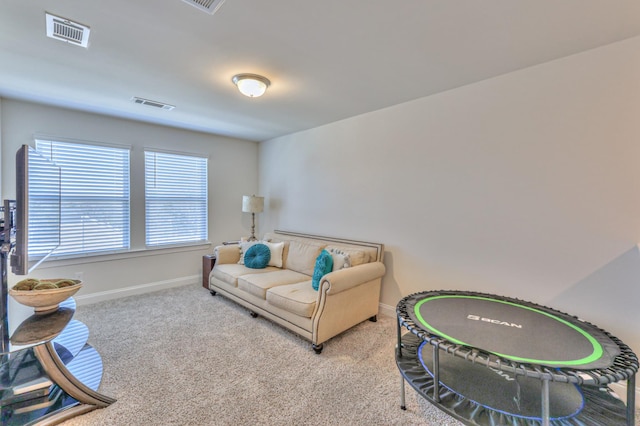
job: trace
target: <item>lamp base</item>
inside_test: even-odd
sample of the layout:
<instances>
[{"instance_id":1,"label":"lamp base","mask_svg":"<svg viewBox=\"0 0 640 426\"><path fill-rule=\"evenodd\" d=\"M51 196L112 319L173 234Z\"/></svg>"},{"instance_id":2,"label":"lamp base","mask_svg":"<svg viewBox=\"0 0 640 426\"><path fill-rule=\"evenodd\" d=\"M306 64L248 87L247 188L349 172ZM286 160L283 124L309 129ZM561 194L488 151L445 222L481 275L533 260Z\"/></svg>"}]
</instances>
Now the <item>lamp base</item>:
<instances>
[{"instance_id":1,"label":"lamp base","mask_svg":"<svg viewBox=\"0 0 640 426\"><path fill-rule=\"evenodd\" d=\"M252 213L252 223L251 234L248 240L249 241L256 241L257 239L255 236L255 213Z\"/></svg>"}]
</instances>

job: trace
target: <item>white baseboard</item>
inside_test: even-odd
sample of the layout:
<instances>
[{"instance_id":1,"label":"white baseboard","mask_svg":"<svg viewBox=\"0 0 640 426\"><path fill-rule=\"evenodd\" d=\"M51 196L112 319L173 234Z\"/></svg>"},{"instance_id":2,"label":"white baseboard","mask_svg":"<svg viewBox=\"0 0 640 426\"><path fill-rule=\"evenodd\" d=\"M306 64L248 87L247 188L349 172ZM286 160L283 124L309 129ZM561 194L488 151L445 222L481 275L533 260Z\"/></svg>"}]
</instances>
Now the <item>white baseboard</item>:
<instances>
[{"instance_id":1,"label":"white baseboard","mask_svg":"<svg viewBox=\"0 0 640 426\"><path fill-rule=\"evenodd\" d=\"M627 399L627 382L617 382L608 385L609 388L615 392L622 401L626 403ZM640 388L636 386L635 397L636 405L637 407L637 401L640 401Z\"/></svg>"},{"instance_id":2,"label":"white baseboard","mask_svg":"<svg viewBox=\"0 0 640 426\"><path fill-rule=\"evenodd\" d=\"M395 316L396 318L396 308L393 306L388 305L380 303L379 306L379 314L385 316L394 318Z\"/></svg>"},{"instance_id":3,"label":"white baseboard","mask_svg":"<svg viewBox=\"0 0 640 426\"><path fill-rule=\"evenodd\" d=\"M201 275L194 275L174 279L155 282L99 292L76 296L75 298L77 305L86 305L104 301L116 299L129 296L142 294L170 288L199 283L201 280Z\"/></svg>"},{"instance_id":4,"label":"white baseboard","mask_svg":"<svg viewBox=\"0 0 640 426\"><path fill-rule=\"evenodd\" d=\"M615 392L621 400L626 403L627 397L627 385L626 381L622 382L617 382L609 385L609 388ZM380 303L379 306L379 314L382 315L394 318L396 317L396 307ZM635 400L640 402L640 387L636 387L636 393Z\"/></svg>"}]
</instances>

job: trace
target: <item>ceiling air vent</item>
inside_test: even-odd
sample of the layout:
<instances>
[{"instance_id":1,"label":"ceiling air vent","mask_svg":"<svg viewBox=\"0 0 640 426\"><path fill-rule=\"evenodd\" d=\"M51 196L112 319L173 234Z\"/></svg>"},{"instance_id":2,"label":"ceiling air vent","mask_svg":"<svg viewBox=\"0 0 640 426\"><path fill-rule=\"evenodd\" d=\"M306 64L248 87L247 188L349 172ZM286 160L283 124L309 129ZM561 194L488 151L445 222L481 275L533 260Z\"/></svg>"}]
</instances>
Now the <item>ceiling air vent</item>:
<instances>
[{"instance_id":1,"label":"ceiling air vent","mask_svg":"<svg viewBox=\"0 0 640 426\"><path fill-rule=\"evenodd\" d=\"M46 13L46 26L47 36L62 41L87 48L89 38L90 30L88 26L67 20L67 19Z\"/></svg>"},{"instance_id":2,"label":"ceiling air vent","mask_svg":"<svg viewBox=\"0 0 640 426\"><path fill-rule=\"evenodd\" d=\"M224 2L226 0L181 0L197 8L210 14L214 14L218 9Z\"/></svg>"},{"instance_id":3,"label":"ceiling air vent","mask_svg":"<svg viewBox=\"0 0 640 426\"><path fill-rule=\"evenodd\" d=\"M160 109L167 110L172 110L176 107L175 106L156 101L146 99L137 97L132 97L131 99L134 103L148 106Z\"/></svg>"}]
</instances>

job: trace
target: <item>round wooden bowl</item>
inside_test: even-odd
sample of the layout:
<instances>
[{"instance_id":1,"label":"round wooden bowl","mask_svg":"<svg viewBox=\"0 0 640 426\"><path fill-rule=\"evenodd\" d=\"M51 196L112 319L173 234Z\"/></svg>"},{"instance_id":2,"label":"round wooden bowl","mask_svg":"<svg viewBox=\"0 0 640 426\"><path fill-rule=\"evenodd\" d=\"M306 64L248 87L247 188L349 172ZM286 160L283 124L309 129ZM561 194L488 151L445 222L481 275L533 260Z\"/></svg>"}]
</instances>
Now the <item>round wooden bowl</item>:
<instances>
[{"instance_id":1,"label":"round wooden bowl","mask_svg":"<svg viewBox=\"0 0 640 426\"><path fill-rule=\"evenodd\" d=\"M16 290L13 288L9 290L9 294L19 303L28 306L33 307L36 313L44 313L57 310L59 303L74 295L82 286L81 280L69 280L76 283L70 286L52 289L34 290ZM43 279L39 281L43 283L49 282L54 283L62 279Z\"/></svg>"}]
</instances>

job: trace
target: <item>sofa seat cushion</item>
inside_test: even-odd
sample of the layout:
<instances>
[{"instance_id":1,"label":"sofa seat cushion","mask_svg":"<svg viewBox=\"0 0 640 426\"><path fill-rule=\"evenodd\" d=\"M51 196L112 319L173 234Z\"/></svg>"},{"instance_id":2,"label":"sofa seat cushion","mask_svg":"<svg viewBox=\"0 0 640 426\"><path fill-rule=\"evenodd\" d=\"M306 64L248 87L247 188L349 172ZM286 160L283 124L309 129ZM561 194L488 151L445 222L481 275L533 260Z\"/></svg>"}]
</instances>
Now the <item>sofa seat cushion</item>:
<instances>
[{"instance_id":1,"label":"sofa seat cushion","mask_svg":"<svg viewBox=\"0 0 640 426\"><path fill-rule=\"evenodd\" d=\"M270 267L273 270L269 272L263 272L266 270L261 270L262 273L255 273L242 276L238 278L238 288L262 299L266 299L266 293L270 288L282 285L297 283L304 281L308 281L310 277L300 273L286 269L282 270Z\"/></svg>"},{"instance_id":2,"label":"sofa seat cushion","mask_svg":"<svg viewBox=\"0 0 640 426\"><path fill-rule=\"evenodd\" d=\"M313 314L318 296L318 292L313 289L310 281L307 281L299 283L274 287L268 290L266 294L267 301L271 304L292 313L303 317L310 318Z\"/></svg>"},{"instance_id":3,"label":"sofa seat cushion","mask_svg":"<svg viewBox=\"0 0 640 426\"><path fill-rule=\"evenodd\" d=\"M237 264L216 264L212 271L212 275L219 280L236 288L238 277L250 274L261 274L270 271L278 271L280 268L270 267L262 269L253 269L249 268L244 265Z\"/></svg>"}]
</instances>

